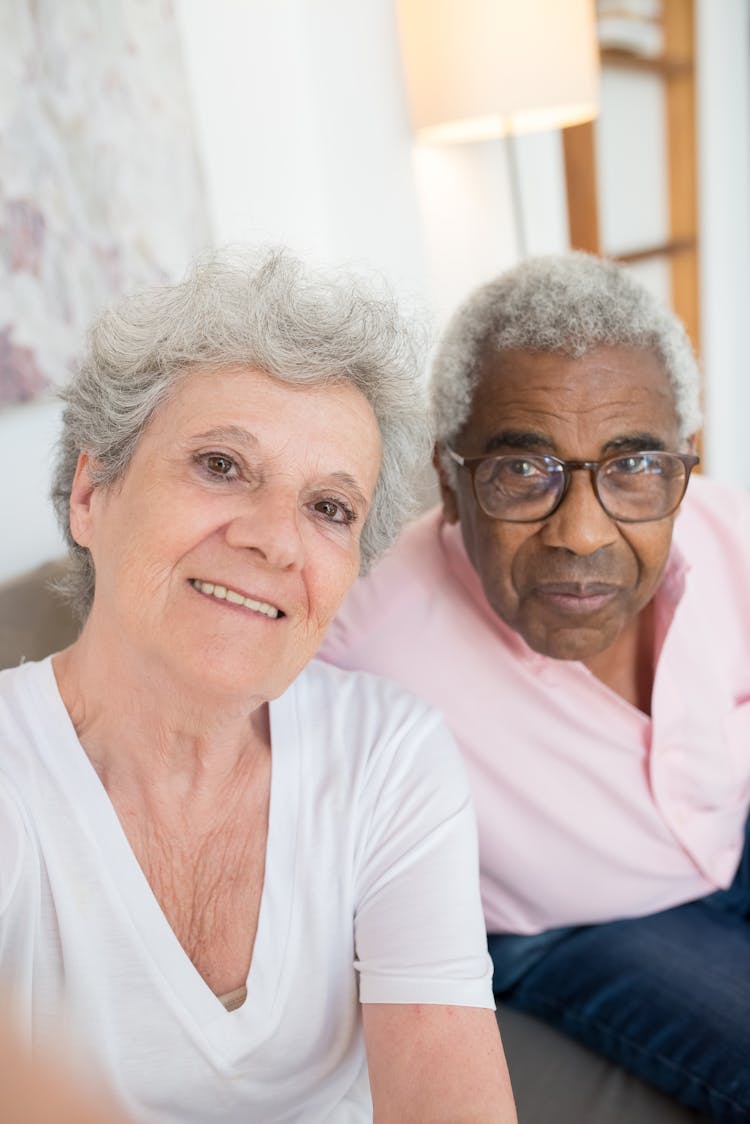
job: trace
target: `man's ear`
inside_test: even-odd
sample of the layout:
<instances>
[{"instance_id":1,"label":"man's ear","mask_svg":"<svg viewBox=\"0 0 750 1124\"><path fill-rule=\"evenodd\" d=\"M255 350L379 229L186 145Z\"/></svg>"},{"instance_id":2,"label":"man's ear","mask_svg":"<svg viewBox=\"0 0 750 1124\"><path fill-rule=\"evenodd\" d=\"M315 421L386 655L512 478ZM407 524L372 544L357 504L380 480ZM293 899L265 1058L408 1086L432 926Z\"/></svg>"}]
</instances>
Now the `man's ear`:
<instances>
[{"instance_id":1,"label":"man's ear","mask_svg":"<svg viewBox=\"0 0 750 1124\"><path fill-rule=\"evenodd\" d=\"M459 515L457 498L455 489L449 478L439 446L435 446L433 453L433 465L437 473L438 477L444 515L446 522L454 524L459 522Z\"/></svg>"},{"instance_id":2,"label":"man's ear","mask_svg":"<svg viewBox=\"0 0 750 1124\"><path fill-rule=\"evenodd\" d=\"M90 543L92 527L92 501L95 489L91 471L93 463L91 457L83 451L79 455L71 488L69 512L70 528L73 539L81 546L88 547Z\"/></svg>"}]
</instances>

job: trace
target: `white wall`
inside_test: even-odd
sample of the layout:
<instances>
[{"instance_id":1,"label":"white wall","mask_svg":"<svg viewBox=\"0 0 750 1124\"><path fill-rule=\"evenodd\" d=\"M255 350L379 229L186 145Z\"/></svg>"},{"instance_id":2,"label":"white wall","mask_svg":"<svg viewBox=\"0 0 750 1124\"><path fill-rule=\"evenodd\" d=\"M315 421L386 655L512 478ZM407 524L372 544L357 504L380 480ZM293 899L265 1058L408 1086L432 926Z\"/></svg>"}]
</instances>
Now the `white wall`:
<instances>
[{"instance_id":1,"label":"white wall","mask_svg":"<svg viewBox=\"0 0 750 1124\"><path fill-rule=\"evenodd\" d=\"M400 73L394 14L390 0L176 0L204 164L215 241L281 241L319 262L345 262L384 273L408 305L432 312L438 324L469 288L518 260L518 245L509 190L506 145L498 140L468 147L415 152L412 147ZM749 389L741 384L746 354L739 336L748 308L749 141L747 0L699 0L701 171L705 311L703 333L710 384L707 448L709 467L724 477L750 483L746 426ZM1 579L56 554L60 548L46 498L46 479L56 408L40 404L0 414ZM560 135L551 133L517 139L526 247L531 253L560 251L567 241Z\"/></svg>"},{"instance_id":2,"label":"white wall","mask_svg":"<svg viewBox=\"0 0 750 1124\"><path fill-rule=\"evenodd\" d=\"M46 401L27 406L20 406L0 413L0 562L0 581L62 553L62 539L57 529L48 497L53 448L58 429L59 407L55 401Z\"/></svg>"},{"instance_id":3,"label":"white wall","mask_svg":"<svg viewBox=\"0 0 750 1124\"><path fill-rule=\"evenodd\" d=\"M355 263L382 272L403 296L439 310L451 308L467 288L516 260L516 244L508 191L504 143L496 142L450 150L414 151L403 92L393 5L387 0L252 0L243 4L233 0L177 0L190 76L217 242L240 239L282 241L314 260ZM522 139L525 171L533 186L530 202L537 212L537 242L552 250L565 245L565 211L558 135Z\"/></svg>"},{"instance_id":4,"label":"white wall","mask_svg":"<svg viewBox=\"0 0 750 1124\"><path fill-rule=\"evenodd\" d=\"M697 11L698 67L699 187L701 250L702 349L706 379L706 422L704 434L705 459L711 476L750 488L750 387L747 330L750 311L750 30L750 3L746 0L699 0Z\"/></svg>"}]
</instances>

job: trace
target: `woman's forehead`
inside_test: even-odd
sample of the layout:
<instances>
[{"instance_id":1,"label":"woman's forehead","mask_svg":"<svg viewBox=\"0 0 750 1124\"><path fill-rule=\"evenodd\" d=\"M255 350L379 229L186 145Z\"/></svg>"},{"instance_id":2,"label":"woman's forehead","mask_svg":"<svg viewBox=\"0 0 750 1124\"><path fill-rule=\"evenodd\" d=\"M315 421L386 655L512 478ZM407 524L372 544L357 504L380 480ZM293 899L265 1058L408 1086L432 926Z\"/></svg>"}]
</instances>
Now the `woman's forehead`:
<instances>
[{"instance_id":1,"label":"woman's forehead","mask_svg":"<svg viewBox=\"0 0 750 1124\"><path fill-rule=\"evenodd\" d=\"M381 450L380 432L373 410L361 391L349 382L328 382L309 385L285 382L251 367L221 370L196 368L186 375L155 414L140 442L153 449L165 440L181 445L211 444L226 445L248 455L275 455L292 459L306 451L314 450L345 472L367 480L379 470Z\"/></svg>"}]
</instances>

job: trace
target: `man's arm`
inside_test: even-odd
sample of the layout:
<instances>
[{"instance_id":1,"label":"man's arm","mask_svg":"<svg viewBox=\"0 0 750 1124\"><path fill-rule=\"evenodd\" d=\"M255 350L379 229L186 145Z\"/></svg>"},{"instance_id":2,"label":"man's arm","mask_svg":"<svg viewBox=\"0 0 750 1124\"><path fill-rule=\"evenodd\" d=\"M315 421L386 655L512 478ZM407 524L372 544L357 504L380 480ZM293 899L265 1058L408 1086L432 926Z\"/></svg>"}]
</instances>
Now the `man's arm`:
<instances>
[{"instance_id":1,"label":"man's arm","mask_svg":"<svg viewBox=\"0 0 750 1124\"><path fill-rule=\"evenodd\" d=\"M447 1005L365 1003L362 1008L366 1049L374 1109L374 1124L516 1124L517 1118L506 1064L494 1012L488 1009Z\"/></svg>"}]
</instances>

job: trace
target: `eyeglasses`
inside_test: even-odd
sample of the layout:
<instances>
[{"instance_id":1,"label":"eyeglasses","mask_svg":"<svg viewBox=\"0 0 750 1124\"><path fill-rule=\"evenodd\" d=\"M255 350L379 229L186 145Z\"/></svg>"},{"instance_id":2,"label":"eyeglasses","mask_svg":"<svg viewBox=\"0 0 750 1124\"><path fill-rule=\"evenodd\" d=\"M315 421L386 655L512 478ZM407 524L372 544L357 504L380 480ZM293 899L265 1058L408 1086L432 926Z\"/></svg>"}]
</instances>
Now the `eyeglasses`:
<instances>
[{"instance_id":1,"label":"eyeglasses","mask_svg":"<svg viewBox=\"0 0 750 1124\"><path fill-rule=\"evenodd\" d=\"M470 472L475 496L480 507L491 518L520 523L531 523L547 518L560 506L568 490L573 471L586 470L590 472L595 493L601 506L609 517L619 522L648 522L664 518L676 510L685 493L691 471L699 462L699 456L648 450L616 455L597 461L562 460L548 455L503 454L464 458L448 446L444 446L447 453L456 463Z\"/></svg>"}]
</instances>

